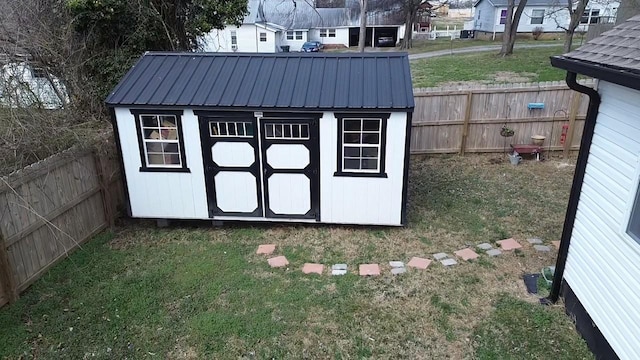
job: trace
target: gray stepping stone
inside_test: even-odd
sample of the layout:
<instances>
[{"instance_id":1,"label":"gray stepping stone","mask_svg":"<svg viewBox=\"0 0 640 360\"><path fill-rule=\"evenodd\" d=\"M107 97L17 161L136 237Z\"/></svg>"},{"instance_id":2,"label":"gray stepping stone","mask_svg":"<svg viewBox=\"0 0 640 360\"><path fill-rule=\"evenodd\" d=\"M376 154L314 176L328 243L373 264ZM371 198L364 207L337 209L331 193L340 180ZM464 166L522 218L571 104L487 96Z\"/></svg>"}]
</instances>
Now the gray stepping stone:
<instances>
[{"instance_id":1,"label":"gray stepping stone","mask_svg":"<svg viewBox=\"0 0 640 360\"><path fill-rule=\"evenodd\" d=\"M336 265L332 265L332 270L347 270L347 264L334 264Z\"/></svg>"},{"instance_id":2,"label":"gray stepping stone","mask_svg":"<svg viewBox=\"0 0 640 360\"><path fill-rule=\"evenodd\" d=\"M498 249L493 249L486 251L486 254L492 257L494 257L500 255L502 252Z\"/></svg>"},{"instance_id":3,"label":"gray stepping stone","mask_svg":"<svg viewBox=\"0 0 640 360\"><path fill-rule=\"evenodd\" d=\"M457 261L453 259L445 259L440 261L445 266L452 266L457 264Z\"/></svg>"},{"instance_id":4,"label":"gray stepping stone","mask_svg":"<svg viewBox=\"0 0 640 360\"><path fill-rule=\"evenodd\" d=\"M403 262L401 261L390 261L389 263L390 267L395 268L403 268L405 266Z\"/></svg>"},{"instance_id":5,"label":"gray stepping stone","mask_svg":"<svg viewBox=\"0 0 640 360\"><path fill-rule=\"evenodd\" d=\"M436 260L440 260L450 257L445 253L438 253L433 255Z\"/></svg>"},{"instance_id":6,"label":"gray stepping stone","mask_svg":"<svg viewBox=\"0 0 640 360\"><path fill-rule=\"evenodd\" d=\"M347 271L346 269L333 269L331 273L331 274L335 276L336 275L344 275L348 272Z\"/></svg>"},{"instance_id":7,"label":"gray stepping stone","mask_svg":"<svg viewBox=\"0 0 640 360\"><path fill-rule=\"evenodd\" d=\"M402 267L396 267L398 268L393 268L392 267L391 272L393 275L397 275L401 274L406 273L406 268Z\"/></svg>"},{"instance_id":8,"label":"gray stepping stone","mask_svg":"<svg viewBox=\"0 0 640 360\"><path fill-rule=\"evenodd\" d=\"M493 246L491 244L487 243L480 243L482 244L478 244L477 247L483 250L489 250L493 248Z\"/></svg>"},{"instance_id":9,"label":"gray stepping stone","mask_svg":"<svg viewBox=\"0 0 640 360\"><path fill-rule=\"evenodd\" d=\"M550 247L545 245L534 245L534 248L539 252L550 252Z\"/></svg>"},{"instance_id":10,"label":"gray stepping stone","mask_svg":"<svg viewBox=\"0 0 640 360\"><path fill-rule=\"evenodd\" d=\"M541 244L543 243L541 239L539 238L531 238L526 240L531 244Z\"/></svg>"}]
</instances>

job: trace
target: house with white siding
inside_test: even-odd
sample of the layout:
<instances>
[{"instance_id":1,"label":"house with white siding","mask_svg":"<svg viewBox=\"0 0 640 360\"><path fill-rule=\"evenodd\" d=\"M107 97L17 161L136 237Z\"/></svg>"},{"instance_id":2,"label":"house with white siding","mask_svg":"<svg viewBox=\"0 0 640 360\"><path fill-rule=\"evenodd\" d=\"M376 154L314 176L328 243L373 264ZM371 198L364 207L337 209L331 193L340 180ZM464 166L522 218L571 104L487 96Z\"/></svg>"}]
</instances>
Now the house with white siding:
<instances>
[{"instance_id":1,"label":"house with white siding","mask_svg":"<svg viewBox=\"0 0 640 360\"><path fill-rule=\"evenodd\" d=\"M319 223L401 226L406 223L406 213L411 116L414 104L408 57L406 53L198 53L146 53L125 76L105 101L111 110L115 137L121 160L128 214L133 217L154 219L166 222L174 219Z\"/></svg>"},{"instance_id":2,"label":"house with white siding","mask_svg":"<svg viewBox=\"0 0 640 360\"><path fill-rule=\"evenodd\" d=\"M568 26L570 17L566 2L561 0L527 0L517 28L517 33L531 33L536 28L542 28L544 33L557 33L564 32L563 28ZM504 32L507 14L507 0L479 0L474 4L475 14L473 19L465 24L465 29L474 30L478 33L495 34L500 34ZM604 22L614 22L619 2L607 0L591 0L582 17L577 31L586 31L589 25Z\"/></svg>"},{"instance_id":3,"label":"house with white siding","mask_svg":"<svg viewBox=\"0 0 640 360\"><path fill-rule=\"evenodd\" d=\"M567 83L572 89L589 95L590 102L564 225L554 279L549 300L555 302L562 294L567 311L576 321L576 326L598 359L640 359L640 110L640 16L635 16L574 51L551 59L552 65L567 71ZM587 88L576 83L577 73L598 79L596 89Z\"/></svg>"},{"instance_id":4,"label":"house with white siding","mask_svg":"<svg viewBox=\"0 0 640 360\"><path fill-rule=\"evenodd\" d=\"M209 52L281 52L285 46L291 51L299 51L306 41L319 41L327 47L342 47L357 46L359 37L360 15L359 0L345 0L342 7L315 7L314 2L304 1L258 0L248 0L248 15L244 18L241 26L227 25L223 30L214 30L200 39L202 50ZM389 8L385 6L376 7L376 0L370 0L367 16L366 46L378 46L380 37L392 38L395 45L404 34L404 16L399 5Z\"/></svg>"}]
</instances>

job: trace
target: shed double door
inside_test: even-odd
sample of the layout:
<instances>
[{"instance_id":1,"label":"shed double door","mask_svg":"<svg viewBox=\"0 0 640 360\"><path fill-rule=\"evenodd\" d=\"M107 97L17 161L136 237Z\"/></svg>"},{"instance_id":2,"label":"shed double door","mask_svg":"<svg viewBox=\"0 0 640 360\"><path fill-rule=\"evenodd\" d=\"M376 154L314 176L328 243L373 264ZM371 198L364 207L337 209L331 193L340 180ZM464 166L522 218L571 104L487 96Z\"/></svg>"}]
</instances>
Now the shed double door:
<instances>
[{"instance_id":1,"label":"shed double door","mask_svg":"<svg viewBox=\"0 0 640 360\"><path fill-rule=\"evenodd\" d=\"M214 114L199 114L206 184L210 217L280 218L285 219L312 219L319 220L319 166L318 119L298 116L255 118L252 113Z\"/></svg>"}]
</instances>

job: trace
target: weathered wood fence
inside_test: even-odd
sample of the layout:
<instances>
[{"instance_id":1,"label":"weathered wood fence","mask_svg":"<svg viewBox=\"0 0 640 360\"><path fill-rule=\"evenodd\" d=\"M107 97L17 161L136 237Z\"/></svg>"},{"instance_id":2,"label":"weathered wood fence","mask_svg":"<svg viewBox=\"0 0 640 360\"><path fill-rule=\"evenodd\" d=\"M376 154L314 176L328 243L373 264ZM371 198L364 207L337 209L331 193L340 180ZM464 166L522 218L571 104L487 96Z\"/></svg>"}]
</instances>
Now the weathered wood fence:
<instances>
[{"instance_id":1,"label":"weathered wood fence","mask_svg":"<svg viewBox=\"0 0 640 360\"><path fill-rule=\"evenodd\" d=\"M93 152L77 150L68 150L39 162L0 180L0 306L17 299L18 295L56 263L93 236L109 226L113 226L117 210L123 202L123 192L118 163L113 157L106 158Z\"/></svg>"},{"instance_id":2,"label":"weathered wood fence","mask_svg":"<svg viewBox=\"0 0 640 360\"><path fill-rule=\"evenodd\" d=\"M509 144L530 144L532 135L546 135L544 150L562 150L566 158L571 150L578 150L588 103L588 96L570 90L564 82L509 84L488 86L414 89L416 107L414 111L411 145L411 153L416 154L482 152L501 152L509 148ZM504 124L515 131L515 137L505 138L500 135L500 130ZM544 103L544 109L528 109L528 103ZM562 140L563 126L569 126L565 130L564 142ZM585 82L589 86L593 86L593 82Z\"/></svg>"}]
</instances>

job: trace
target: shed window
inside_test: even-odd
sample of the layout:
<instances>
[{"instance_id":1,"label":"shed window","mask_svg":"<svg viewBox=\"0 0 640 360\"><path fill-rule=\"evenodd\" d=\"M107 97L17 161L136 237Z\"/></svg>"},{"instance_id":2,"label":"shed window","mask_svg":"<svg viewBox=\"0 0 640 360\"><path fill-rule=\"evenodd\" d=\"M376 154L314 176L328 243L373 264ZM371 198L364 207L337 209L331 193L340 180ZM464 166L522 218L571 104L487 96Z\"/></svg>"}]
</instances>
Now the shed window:
<instances>
[{"instance_id":1,"label":"shed window","mask_svg":"<svg viewBox=\"0 0 640 360\"><path fill-rule=\"evenodd\" d=\"M248 138L252 138L254 134L253 125L251 122L235 122L215 121L211 121L209 124L210 137L231 137Z\"/></svg>"},{"instance_id":2,"label":"shed window","mask_svg":"<svg viewBox=\"0 0 640 360\"><path fill-rule=\"evenodd\" d=\"M360 116L347 115L338 118L339 123L338 146L338 170L335 175L350 176L375 176L386 177L385 170L386 123L388 115L384 115L372 116L368 115L360 117Z\"/></svg>"},{"instance_id":3,"label":"shed window","mask_svg":"<svg viewBox=\"0 0 640 360\"><path fill-rule=\"evenodd\" d=\"M544 9L539 9L541 10L532 10L531 20L531 24L543 24L545 11Z\"/></svg>"},{"instance_id":4,"label":"shed window","mask_svg":"<svg viewBox=\"0 0 640 360\"><path fill-rule=\"evenodd\" d=\"M501 10L500 19L500 24L506 24L507 12L507 10Z\"/></svg>"},{"instance_id":5,"label":"shed window","mask_svg":"<svg viewBox=\"0 0 640 360\"><path fill-rule=\"evenodd\" d=\"M159 114L147 113L133 114L137 116L139 142L142 164L141 171L166 170L186 170L186 165L180 120L180 115L173 113L159 113Z\"/></svg>"},{"instance_id":6,"label":"shed window","mask_svg":"<svg viewBox=\"0 0 640 360\"><path fill-rule=\"evenodd\" d=\"M265 32L260 32L259 37L260 42L266 42L267 40L267 33Z\"/></svg>"},{"instance_id":7,"label":"shed window","mask_svg":"<svg viewBox=\"0 0 640 360\"><path fill-rule=\"evenodd\" d=\"M237 32L235 31L231 31L231 44L233 45L237 45Z\"/></svg>"},{"instance_id":8,"label":"shed window","mask_svg":"<svg viewBox=\"0 0 640 360\"><path fill-rule=\"evenodd\" d=\"M309 124L281 123L266 123L265 126L265 138L268 139L298 140L309 140Z\"/></svg>"},{"instance_id":9,"label":"shed window","mask_svg":"<svg viewBox=\"0 0 640 360\"><path fill-rule=\"evenodd\" d=\"M636 192L634 203L631 212L627 232L635 241L640 243L640 186Z\"/></svg>"}]
</instances>

